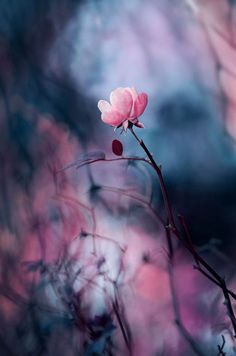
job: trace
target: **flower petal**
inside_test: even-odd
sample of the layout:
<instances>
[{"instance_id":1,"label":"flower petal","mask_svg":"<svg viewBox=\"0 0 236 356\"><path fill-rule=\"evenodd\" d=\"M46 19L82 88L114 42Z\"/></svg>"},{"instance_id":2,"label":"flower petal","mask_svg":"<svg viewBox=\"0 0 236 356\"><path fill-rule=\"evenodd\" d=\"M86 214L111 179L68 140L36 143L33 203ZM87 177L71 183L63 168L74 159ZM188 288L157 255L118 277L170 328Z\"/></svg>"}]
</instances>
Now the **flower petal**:
<instances>
[{"instance_id":1,"label":"flower petal","mask_svg":"<svg viewBox=\"0 0 236 356\"><path fill-rule=\"evenodd\" d=\"M134 106L132 116L139 117L144 111L147 105L148 99L147 94L145 93L140 93L134 103Z\"/></svg>"},{"instance_id":2,"label":"flower petal","mask_svg":"<svg viewBox=\"0 0 236 356\"><path fill-rule=\"evenodd\" d=\"M112 108L109 102L105 100L99 100L98 105L99 110L103 113L104 112L108 112L112 110Z\"/></svg>"},{"instance_id":3,"label":"flower petal","mask_svg":"<svg viewBox=\"0 0 236 356\"><path fill-rule=\"evenodd\" d=\"M110 101L113 109L119 112L123 117L125 119L128 117L131 111L133 104L133 99L131 93L125 88L118 88L110 93Z\"/></svg>"},{"instance_id":4,"label":"flower petal","mask_svg":"<svg viewBox=\"0 0 236 356\"><path fill-rule=\"evenodd\" d=\"M101 116L102 121L110 125L115 127L120 125L124 121L123 117L119 112L115 110L110 110L112 111L103 112Z\"/></svg>"},{"instance_id":5,"label":"flower petal","mask_svg":"<svg viewBox=\"0 0 236 356\"><path fill-rule=\"evenodd\" d=\"M138 94L135 88L133 87L126 87L125 89L129 91L131 93L133 100L134 102L138 96Z\"/></svg>"}]
</instances>

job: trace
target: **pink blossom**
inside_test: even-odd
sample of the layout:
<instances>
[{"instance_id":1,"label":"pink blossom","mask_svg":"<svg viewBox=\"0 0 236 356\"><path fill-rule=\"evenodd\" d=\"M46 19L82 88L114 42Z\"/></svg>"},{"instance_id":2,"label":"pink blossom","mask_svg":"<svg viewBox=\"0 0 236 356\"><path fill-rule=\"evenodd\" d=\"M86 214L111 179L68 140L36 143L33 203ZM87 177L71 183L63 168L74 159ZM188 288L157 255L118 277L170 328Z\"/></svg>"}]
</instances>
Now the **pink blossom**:
<instances>
[{"instance_id":1,"label":"pink blossom","mask_svg":"<svg viewBox=\"0 0 236 356\"><path fill-rule=\"evenodd\" d=\"M118 127L122 126L126 131L130 122L131 123L140 128L144 128L144 125L138 121L138 117L142 115L146 107L148 99L146 93L142 93L138 94L134 87L131 88L127 87L124 88L120 87L111 92L110 97L110 103L105 100L99 100L98 107L101 112L101 117L102 121L114 127Z\"/></svg>"}]
</instances>

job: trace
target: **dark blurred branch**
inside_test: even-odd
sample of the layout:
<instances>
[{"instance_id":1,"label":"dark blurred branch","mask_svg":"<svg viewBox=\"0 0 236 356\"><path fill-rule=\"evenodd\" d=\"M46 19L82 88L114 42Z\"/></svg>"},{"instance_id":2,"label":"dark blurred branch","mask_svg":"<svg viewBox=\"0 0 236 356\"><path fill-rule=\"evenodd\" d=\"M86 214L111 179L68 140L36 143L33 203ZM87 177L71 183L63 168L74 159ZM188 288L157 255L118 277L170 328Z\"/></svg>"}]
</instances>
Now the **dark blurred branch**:
<instances>
[{"instance_id":1,"label":"dark blurred branch","mask_svg":"<svg viewBox=\"0 0 236 356\"><path fill-rule=\"evenodd\" d=\"M165 224L163 219L152 206L151 202L148 201L144 199L140 196L136 195L134 195L123 189L113 187L104 186L103 184L102 188L103 190L116 193L120 195L125 196L135 201L136 201L148 209L155 219L159 222L164 226Z\"/></svg>"},{"instance_id":2,"label":"dark blurred branch","mask_svg":"<svg viewBox=\"0 0 236 356\"><path fill-rule=\"evenodd\" d=\"M124 308L121 307L121 303L120 301L118 288L116 282L113 283L114 288L114 292L115 294L114 299L112 303L112 306L118 322L120 329L124 339L126 345L130 355L132 355L132 341L131 334L128 322L127 323L126 317L124 312Z\"/></svg>"},{"instance_id":3,"label":"dark blurred branch","mask_svg":"<svg viewBox=\"0 0 236 356\"><path fill-rule=\"evenodd\" d=\"M140 161L145 162L152 166L152 165L147 159L133 156L134 157L129 157L111 158L104 158L106 157L97 158L89 160L88 159L84 161L78 163L76 162L66 166L62 168L57 170L57 173L59 173L69 168L76 167L77 169L87 165L102 161L105 162L125 161Z\"/></svg>"}]
</instances>

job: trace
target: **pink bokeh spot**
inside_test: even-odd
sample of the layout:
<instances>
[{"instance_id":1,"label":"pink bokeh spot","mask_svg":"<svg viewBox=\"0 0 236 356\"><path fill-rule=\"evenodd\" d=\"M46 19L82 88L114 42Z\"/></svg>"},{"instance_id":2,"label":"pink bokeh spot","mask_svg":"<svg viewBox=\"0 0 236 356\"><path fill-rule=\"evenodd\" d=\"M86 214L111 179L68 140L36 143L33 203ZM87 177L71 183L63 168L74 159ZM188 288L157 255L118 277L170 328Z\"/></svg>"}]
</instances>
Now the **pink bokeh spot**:
<instances>
[{"instance_id":1,"label":"pink bokeh spot","mask_svg":"<svg viewBox=\"0 0 236 356\"><path fill-rule=\"evenodd\" d=\"M129 122L140 128L144 128L144 126L140 121L139 123L138 117L142 115L147 105L148 97L146 93L140 93L139 95L134 87L126 87L124 88L120 87L111 92L110 97L110 103L105 100L99 100L98 107L101 112L101 118L103 122L114 127L124 126L122 127L127 130Z\"/></svg>"}]
</instances>

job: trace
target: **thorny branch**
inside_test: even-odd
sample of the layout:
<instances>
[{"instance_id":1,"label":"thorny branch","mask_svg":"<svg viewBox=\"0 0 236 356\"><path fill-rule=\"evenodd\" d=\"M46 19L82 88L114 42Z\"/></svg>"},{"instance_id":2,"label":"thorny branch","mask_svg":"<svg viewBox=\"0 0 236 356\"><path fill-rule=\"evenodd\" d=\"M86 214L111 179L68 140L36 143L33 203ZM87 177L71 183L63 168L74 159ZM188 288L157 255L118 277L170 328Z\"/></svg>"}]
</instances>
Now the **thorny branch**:
<instances>
[{"instance_id":1,"label":"thorny branch","mask_svg":"<svg viewBox=\"0 0 236 356\"><path fill-rule=\"evenodd\" d=\"M168 221L169 222L166 228L181 241L185 244L184 245L192 255L195 260L197 265L197 269L212 282L221 288L223 294L225 299L225 305L227 309L229 317L233 327L234 331L234 337L236 337L236 320L233 308L231 301L230 296L236 299L236 295L227 288L224 278L223 278L199 255L191 241L191 238L187 228L187 226L183 217L180 218L180 222L182 223L187 238L183 239L180 232L177 227L174 220L171 204L168 195L165 183L163 178L161 169L156 163L152 155L142 140L140 140L134 131L132 127L129 127L130 131L144 151L147 155L153 168L156 172L158 176L161 188L163 198ZM208 271L210 275L204 271L201 267L201 265Z\"/></svg>"},{"instance_id":2,"label":"thorny branch","mask_svg":"<svg viewBox=\"0 0 236 356\"><path fill-rule=\"evenodd\" d=\"M236 337L236 320L233 308L231 301L230 296L236 299L236 295L232 291L228 290L225 280L207 263L197 252L193 244L192 244L190 235L185 221L183 217L180 220L183 226L185 233L187 237L184 239L181 234L176 225L174 219L171 204L168 195L167 190L160 167L156 163L152 155L142 140L140 140L136 134L131 126L129 128L132 134L147 155L153 168L157 174L159 179L161 189L168 221L166 228L181 241L185 244L184 245L192 255L195 260L197 264L197 269L204 275L221 289L225 299L225 305L227 309L229 317L233 327L234 331L234 337ZM209 276L201 267L201 264L210 274Z\"/></svg>"}]
</instances>

